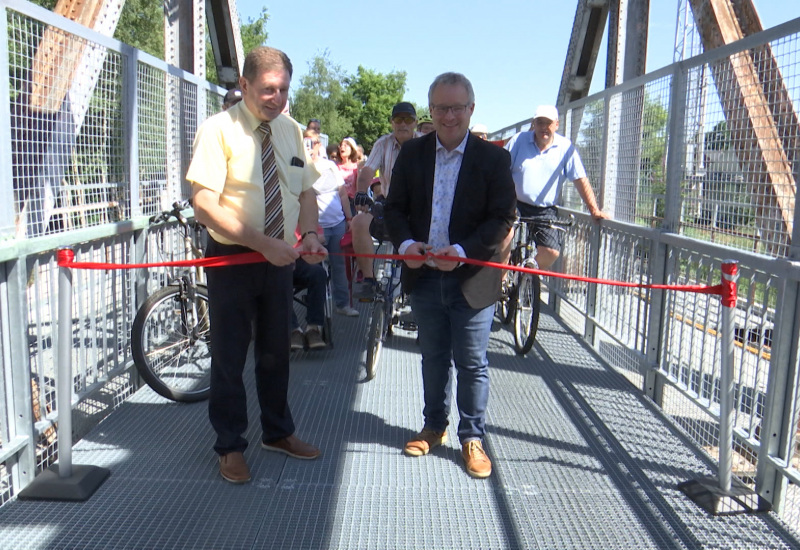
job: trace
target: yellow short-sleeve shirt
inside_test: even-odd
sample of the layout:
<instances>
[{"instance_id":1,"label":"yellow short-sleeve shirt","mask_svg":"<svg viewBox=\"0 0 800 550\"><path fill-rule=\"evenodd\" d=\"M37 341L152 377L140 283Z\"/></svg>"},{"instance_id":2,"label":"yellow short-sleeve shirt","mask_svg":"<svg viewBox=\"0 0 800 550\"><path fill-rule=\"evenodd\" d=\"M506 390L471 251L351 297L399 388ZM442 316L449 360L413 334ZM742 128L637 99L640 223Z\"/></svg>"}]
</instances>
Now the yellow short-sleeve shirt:
<instances>
[{"instance_id":1,"label":"yellow short-sleeve shirt","mask_svg":"<svg viewBox=\"0 0 800 550\"><path fill-rule=\"evenodd\" d=\"M200 126L194 140L193 157L186 176L186 180L220 194L220 205L253 229L263 231L265 214L263 181L261 159L261 133L256 130L260 122L248 109L243 100L229 109L212 116ZM284 238L290 245L296 242L295 231L300 211L299 196L302 191L312 188L313 183L320 177L303 144L301 128L298 123L286 115L280 115L270 123L282 199L284 222ZM235 244L213 231L209 228L209 234L221 244ZM298 162L292 159L298 159L304 166L297 166Z\"/></svg>"}]
</instances>

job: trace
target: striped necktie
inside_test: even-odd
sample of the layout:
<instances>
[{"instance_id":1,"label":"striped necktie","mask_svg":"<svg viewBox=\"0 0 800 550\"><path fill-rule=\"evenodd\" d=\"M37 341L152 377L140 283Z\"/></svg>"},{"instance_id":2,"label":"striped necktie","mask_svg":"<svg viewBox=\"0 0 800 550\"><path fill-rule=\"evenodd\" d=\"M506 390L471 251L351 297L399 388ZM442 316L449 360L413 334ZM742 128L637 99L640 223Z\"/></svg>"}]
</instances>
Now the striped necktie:
<instances>
[{"instance_id":1,"label":"striped necktie","mask_svg":"<svg viewBox=\"0 0 800 550\"><path fill-rule=\"evenodd\" d=\"M265 202L265 235L284 240L284 222L282 208L282 201L275 157L271 140L271 128L268 122L262 122L257 129L263 134L261 155Z\"/></svg>"}]
</instances>

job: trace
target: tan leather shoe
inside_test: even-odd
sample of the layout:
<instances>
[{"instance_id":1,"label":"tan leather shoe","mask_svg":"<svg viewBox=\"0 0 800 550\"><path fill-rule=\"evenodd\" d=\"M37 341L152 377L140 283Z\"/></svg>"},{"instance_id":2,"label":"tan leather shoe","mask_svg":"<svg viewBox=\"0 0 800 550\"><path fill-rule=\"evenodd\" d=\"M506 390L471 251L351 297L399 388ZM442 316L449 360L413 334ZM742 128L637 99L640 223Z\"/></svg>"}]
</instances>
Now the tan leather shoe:
<instances>
[{"instance_id":1,"label":"tan leather shoe","mask_svg":"<svg viewBox=\"0 0 800 550\"><path fill-rule=\"evenodd\" d=\"M243 452L232 452L219 457L219 468L221 476L227 481L236 484L241 484L249 482L251 478L250 470L243 456Z\"/></svg>"},{"instance_id":2,"label":"tan leather shoe","mask_svg":"<svg viewBox=\"0 0 800 550\"><path fill-rule=\"evenodd\" d=\"M492 464L485 452L483 448L480 440L472 440L462 445L462 457L464 460L466 469L469 475L475 478L486 478L490 476L492 471Z\"/></svg>"},{"instance_id":3,"label":"tan leather shoe","mask_svg":"<svg viewBox=\"0 0 800 550\"><path fill-rule=\"evenodd\" d=\"M290 346L291 351L296 351L303 350L305 346L305 338L303 332L298 329L294 329L291 335Z\"/></svg>"},{"instance_id":4,"label":"tan leather shoe","mask_svg":"<svg viewBox=\"0 0 800 550\"><path fill-rule=\"evenodd\" d=\"M438 432L430 429L424 428L419 434L405 444L404 453L410 456L422 456L427 454L433 449L445 443L447 439L446 431Z\"/></svg>"},{"instance_id":5,"label":"tan leather shoe","mask_svg":"<svg viewBox=\"0 0 800 550\"><path fill-rule=\"evenodd\" d=\"M314 325L310 325L305 332L305 336L308 347L311 350L321 349L326 347L326 344L322 337L320 327Z\"/></svg>"},{"instance_id":6,"label":"tan leather shoe","mask_svg":"<svg viewBox=\"0 0 800 550\"><path fill-rule=\"evenodd\" d=\"M293 435L287 437L270 443L262 442L262 447L266 450L284 453L294 458L301 459L310 460L318 458L321 454L321 450L303 441Z\"/></svg>"}]
</instances>

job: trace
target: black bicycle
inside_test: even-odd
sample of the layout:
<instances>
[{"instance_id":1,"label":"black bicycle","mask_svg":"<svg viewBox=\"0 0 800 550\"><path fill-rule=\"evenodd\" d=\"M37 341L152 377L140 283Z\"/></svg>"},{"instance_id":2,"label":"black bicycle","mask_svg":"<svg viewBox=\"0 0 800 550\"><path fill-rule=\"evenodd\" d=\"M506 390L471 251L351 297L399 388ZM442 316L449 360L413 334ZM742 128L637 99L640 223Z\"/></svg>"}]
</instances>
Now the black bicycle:
<instances>
[{"instance_id":1,"label":"black bicycle","mask_svg":"<svg viewBox=\"0 0 800 550\"><path fill-rule=\"evenodd\" d=\"M204 280L203 269L192 266L170 278L168 284L148 297L136 313L131 332L131 349L135 365L142 379L161 396L180 402L193 402L206 399L210 391L211 345L209 322L208 292ZM150 219L151 225L162 224L174 219L181 228L183 244L183 258L203 258L200 242L203 226L193 220L187 220L181 211L191 207L187 202L175 202L171 211L166 211ZM157 236L162 257L172 257L165 250L168 246L168 231Z\"/></svg>"},{"instance_id":2,"label":"black bicycle","mask_svg":"<svg viewBox=\"0 0 800 550\"><path fill-rule=\"evenodd\" d=\"M372 380L376 375L381 352L387 337L391 335L394 327L398 326L405 330L416 330L416 325L408 303L407 297L401 290L400 280L401 260L377 260L374 270L376 281L376 290L372 308L367 339L366 370L366 380Z\"/></svg>"},{"instance_id":3,"label":"black bicycle","mask_svg":"<svg viewBox=\"0 0 800 550\"><path fill-rule=\"evenodd\" d=\"M503 324L508 324L513 320L516 353L524 355L532 348L538 328L540 309L541 281L539 275L510 270L504 275L501 291L501 296L496 305L496 314ZM536 246L533 236L543 228L552 228L564 231L573 224L573 219L560 219L554 220L520 217L514 222L514 235L508 264L513 266L536 269Z\"/></svg>"}]
</instances>

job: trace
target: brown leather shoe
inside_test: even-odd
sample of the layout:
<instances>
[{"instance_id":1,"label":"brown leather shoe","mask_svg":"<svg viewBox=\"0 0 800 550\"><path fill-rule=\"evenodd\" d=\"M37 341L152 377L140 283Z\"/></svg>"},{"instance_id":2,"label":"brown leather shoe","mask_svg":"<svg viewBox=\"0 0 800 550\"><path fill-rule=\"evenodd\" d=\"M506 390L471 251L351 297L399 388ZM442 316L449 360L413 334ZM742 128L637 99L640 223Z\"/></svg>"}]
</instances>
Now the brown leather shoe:
<instances>
[{"instance_id":1,"label":"brown leather shoe","mask_svg":"<svg viewBox=\"0 0 800 550\"><path fill-rule=\"evenodd\" d=\"M236 484L241 484L249 482L251 478L250 470L243 456L243 452L232 452L219 457L219 468L221 476L227 481Z\"/></svg>"},{"instance_id":2,"label":"brown leather shoe","mask_svg":"<svg viewBox=\"0 0 800 550\"><path fill-rule=\"evenodd\" d=\"M480 440L472 440L462 445L462 457L464 460L466 469L469 475L475 478L486 478L490 476L492 471L492 464L485 452L483 448Z\"/></svg>"},{"instance_id":3,"label":"brown leather shoe","mask_svg":"<svg viewBox=\"0 0 800 550\"><path fill-rule=\"evenodd\" d=\"M321 450L303 441L293 435L287 437L270 443L262 442L262 448L271 451L280 452L297 459L301 459L310 460L318 458L321 454Z\"/></svg>"},{"instance_id":4,"label":"brown leather shoe","mask_svg":"<svg viewBox=\"0 0 800 550\"><path fill-rule=\"evenodd\" d=\"M446 431L438 432L424 427L419 434L405 444L404 453L410 456L422 456L428 454L432 449L445 443L447 439Z\"/></svg>"}]
</instances>

